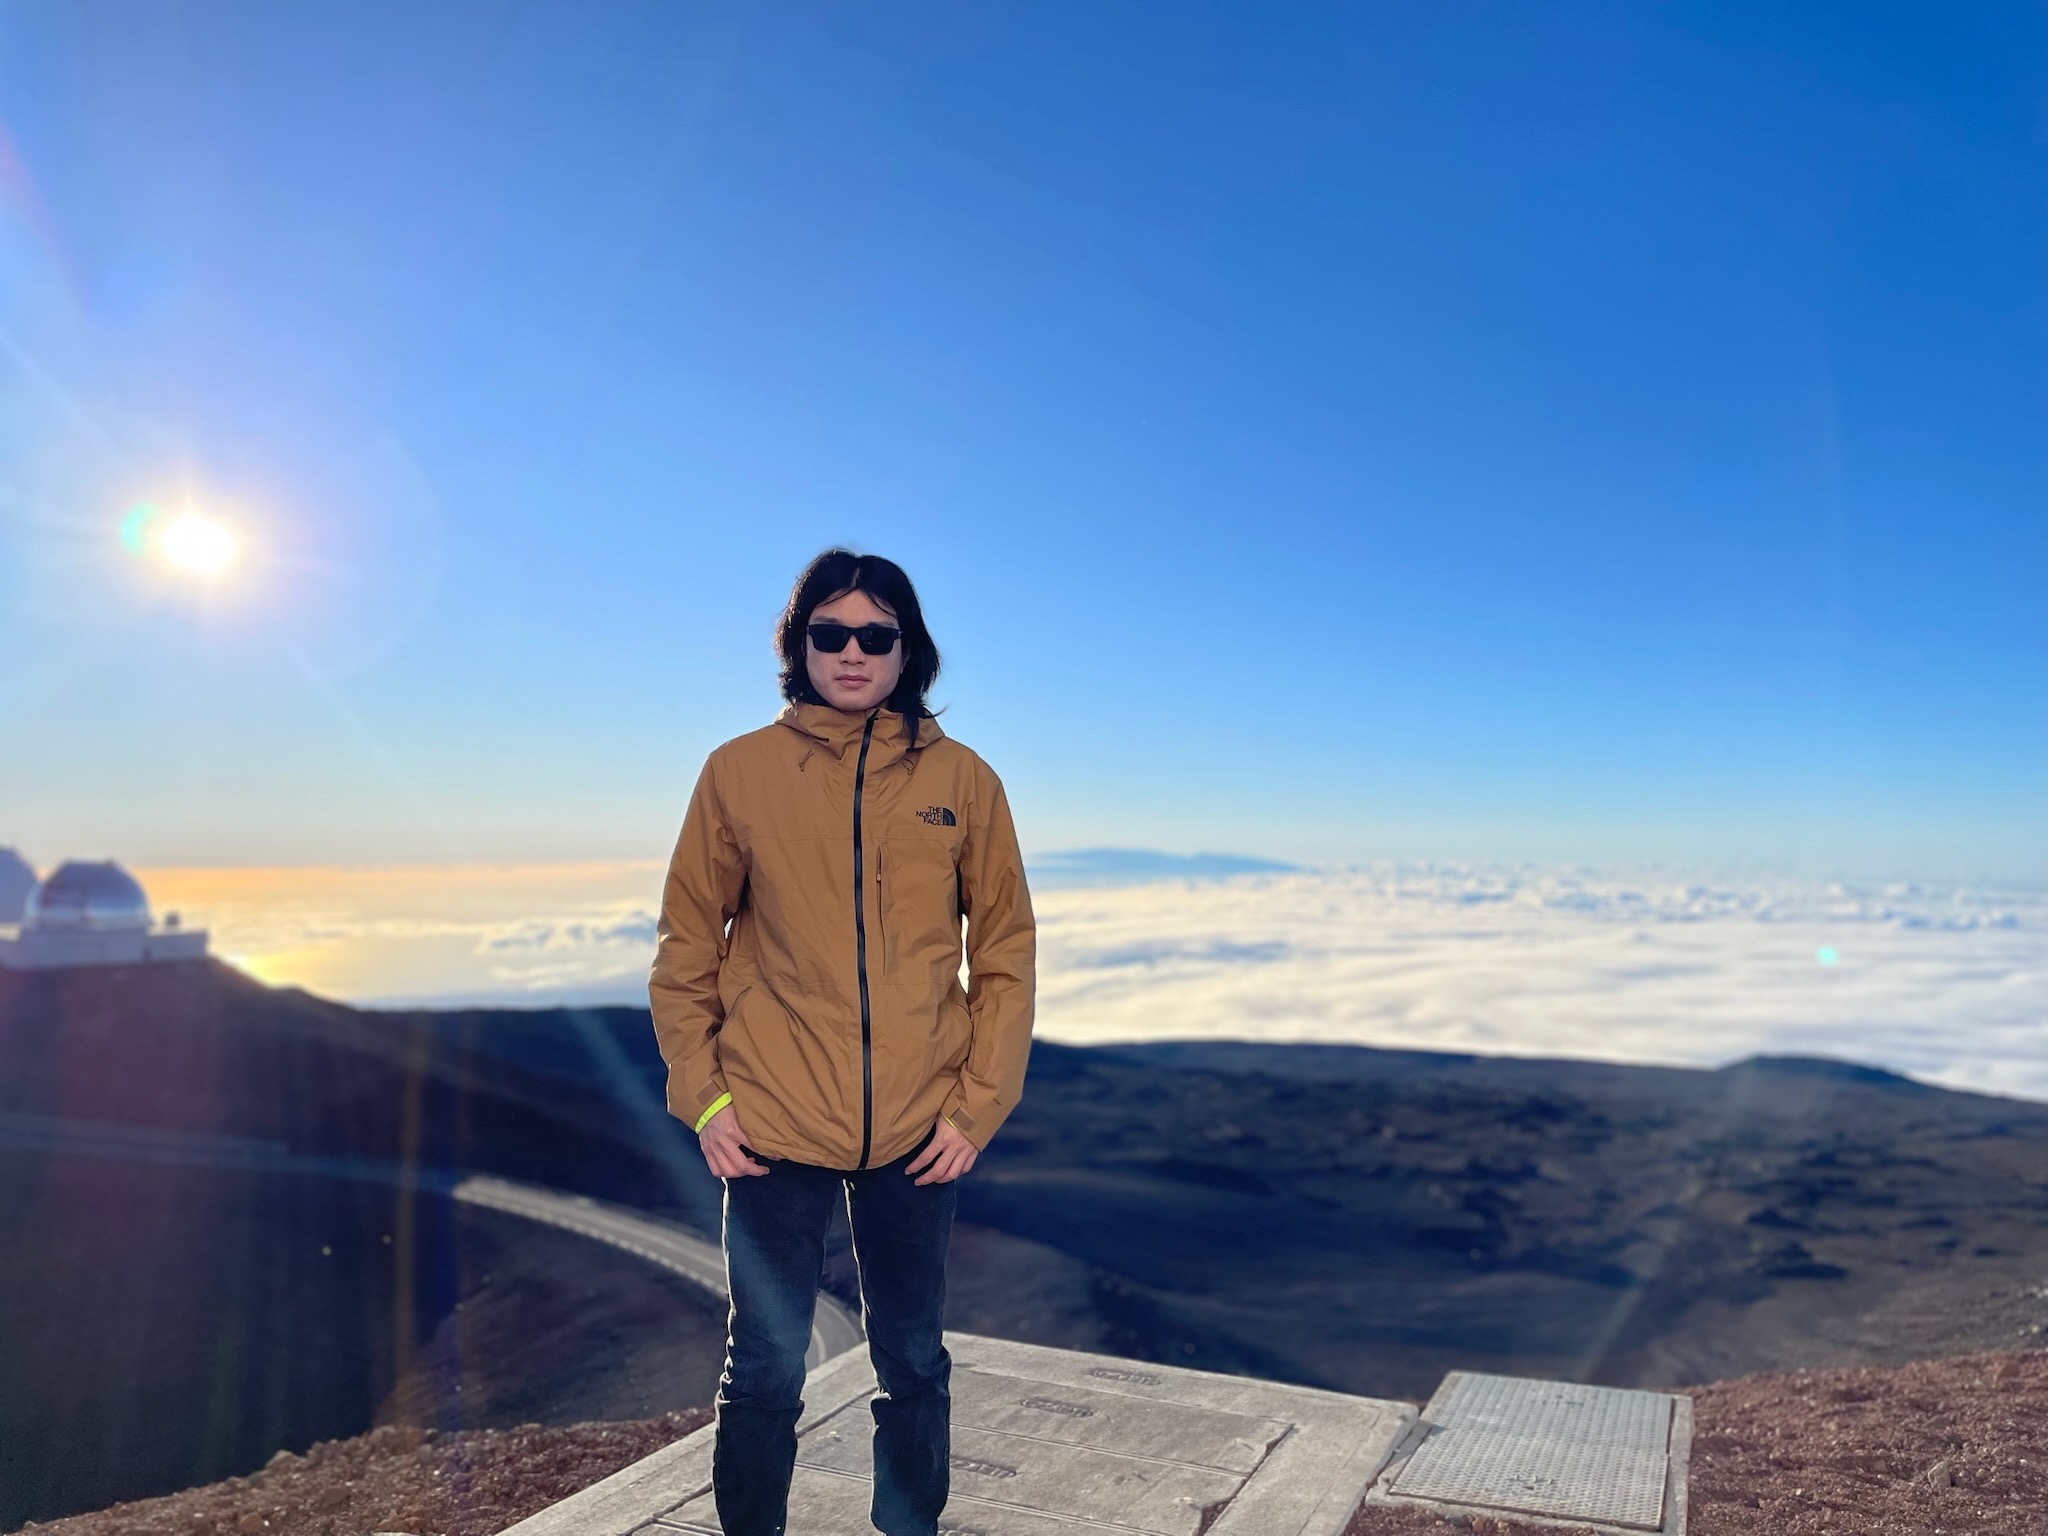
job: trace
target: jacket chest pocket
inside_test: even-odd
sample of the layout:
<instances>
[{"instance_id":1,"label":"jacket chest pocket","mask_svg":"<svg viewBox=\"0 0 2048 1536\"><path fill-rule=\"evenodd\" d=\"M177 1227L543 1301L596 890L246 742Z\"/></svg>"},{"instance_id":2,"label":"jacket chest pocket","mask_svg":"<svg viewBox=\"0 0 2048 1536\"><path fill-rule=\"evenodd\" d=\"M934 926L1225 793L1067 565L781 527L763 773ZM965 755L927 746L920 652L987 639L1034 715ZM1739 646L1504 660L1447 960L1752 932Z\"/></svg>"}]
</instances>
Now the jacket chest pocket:
<instances>
[{"instance_id":1,"label":"jacket chest pocket","mask_svg":"<svg viewBox=\"0 0 2048 1536\"><path fill-rule=\"evenodd\" d=\"M893 970L903 958L926 952L936 943L957 952L959 937L958 877L952 847L943 841L892 841L877 847L874 862L874 903L881 932L884 970Z\"/></svg>"}]
</instances>

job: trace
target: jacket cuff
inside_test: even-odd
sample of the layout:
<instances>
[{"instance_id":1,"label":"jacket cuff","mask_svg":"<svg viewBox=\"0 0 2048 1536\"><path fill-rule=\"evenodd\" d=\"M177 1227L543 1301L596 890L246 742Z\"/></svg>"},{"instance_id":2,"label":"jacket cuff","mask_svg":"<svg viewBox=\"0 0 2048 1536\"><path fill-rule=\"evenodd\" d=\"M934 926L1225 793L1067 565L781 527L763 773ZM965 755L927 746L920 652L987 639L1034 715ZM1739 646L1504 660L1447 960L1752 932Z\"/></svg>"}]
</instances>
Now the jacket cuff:
<instances>
[{"instance_id":1,"label":"jacket cuff","mask_svg":"<svg viewBox=\"0 0 2048 1536\"><path fill-rule=\"evenodd\" d=\"M956 1084L941 1112L941 1117L969 1140L978 1151L984 1150L998 1128L1003 1117L999 1112L990 1111L978 1115L966 1106L964 1088Z\"/></svg>"},{"instance_id":2,"label":"jacket cuff","mask_svg":"<svg viewBox=\"0 0 2048 1536\"><path fill-rule=\"evenodd\" d=\"M666 1090L666 1105L669 1113L699 1133L712 1114L732 1102L722 1073L714 1064L699 1078L702 1063L695 1067L684 1064L671 1065Z\"/></svg>"}]
</instances>

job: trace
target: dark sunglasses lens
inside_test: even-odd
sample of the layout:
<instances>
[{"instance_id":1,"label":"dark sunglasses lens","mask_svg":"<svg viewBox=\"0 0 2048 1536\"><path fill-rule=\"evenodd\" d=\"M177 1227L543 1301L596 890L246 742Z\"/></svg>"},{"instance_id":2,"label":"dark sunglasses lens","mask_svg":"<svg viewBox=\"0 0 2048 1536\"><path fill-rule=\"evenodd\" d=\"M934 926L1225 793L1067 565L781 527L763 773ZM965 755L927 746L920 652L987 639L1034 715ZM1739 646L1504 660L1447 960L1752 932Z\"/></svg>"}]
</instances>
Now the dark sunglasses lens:
<instances>
[{"instance_id":1,"label":"dark sunglasses lens","mask_svg":"<svg viewBox=\"0 0 2048 1536\"><path fill-rule=\"evenodd\" d=\"M856 638L863 653L870 655L888 654L902 632L896 627L879 624L870 624L854 628L836 623L822 621L807 626L807 632L812 643L821 653L837 655L843 651L849 638Z\"/></svg>"}]
</instances>

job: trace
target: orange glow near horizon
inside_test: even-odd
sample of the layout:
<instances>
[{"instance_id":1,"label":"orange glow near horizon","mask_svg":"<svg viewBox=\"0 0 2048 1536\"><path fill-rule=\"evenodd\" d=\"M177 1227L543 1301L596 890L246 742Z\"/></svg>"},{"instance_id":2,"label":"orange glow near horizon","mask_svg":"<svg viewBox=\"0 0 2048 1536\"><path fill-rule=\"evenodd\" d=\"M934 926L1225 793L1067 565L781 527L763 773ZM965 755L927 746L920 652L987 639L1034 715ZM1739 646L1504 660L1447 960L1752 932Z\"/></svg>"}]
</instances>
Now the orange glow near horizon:
<instances>
[{"instance_id":1,"label":"orange glow near horizon","mask_svg":"<svg viewBox=\"0 0 2048 1536\"><path fill-rule=\"evenodd\" d=\"M581 861L500 865L163 867L136 869L157 913L177 912L185 924L209 929L213 953L270 986L299 986L324 996L347 1000L596 984L630 1001L642 986L650 948L634 940L651 923L664 865L655 861ZM622 934L577 950L558 933Z\"/></svg>"}]
</instances>

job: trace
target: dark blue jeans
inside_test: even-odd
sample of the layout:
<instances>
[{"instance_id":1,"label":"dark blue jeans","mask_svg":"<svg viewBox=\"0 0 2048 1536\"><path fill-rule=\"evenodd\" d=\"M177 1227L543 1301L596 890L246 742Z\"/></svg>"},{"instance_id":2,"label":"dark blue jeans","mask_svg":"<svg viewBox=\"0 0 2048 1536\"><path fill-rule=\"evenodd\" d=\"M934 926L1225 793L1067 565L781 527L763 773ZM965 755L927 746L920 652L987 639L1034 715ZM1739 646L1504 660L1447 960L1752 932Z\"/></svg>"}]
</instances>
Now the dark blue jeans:
<instances>
[{"instance_id":1,"label":"dark blue jeans","mask_svg":"<svg viewBox=\"0 0 2048 1536\"><path fill-rule=\"evenodd\" d=\"M713 1462L714 1500L725 1536L783 1536L807 1352L833 1202L843 1194L847 1201L870 1353L882 1393L870 1402L874 1423L874 1487L870 1519L885 1536L932 1536L949 1492L950 1360L942 1339L945 1269L958 1192L955 1182L918 1185L906 1166L929 1144L930 1137L892 1163L850 1172L761 1156L770 1173L725 1179L723 1236L731 1294L726 1361L718 1392Z\"/></svg>"}]
</instances>

